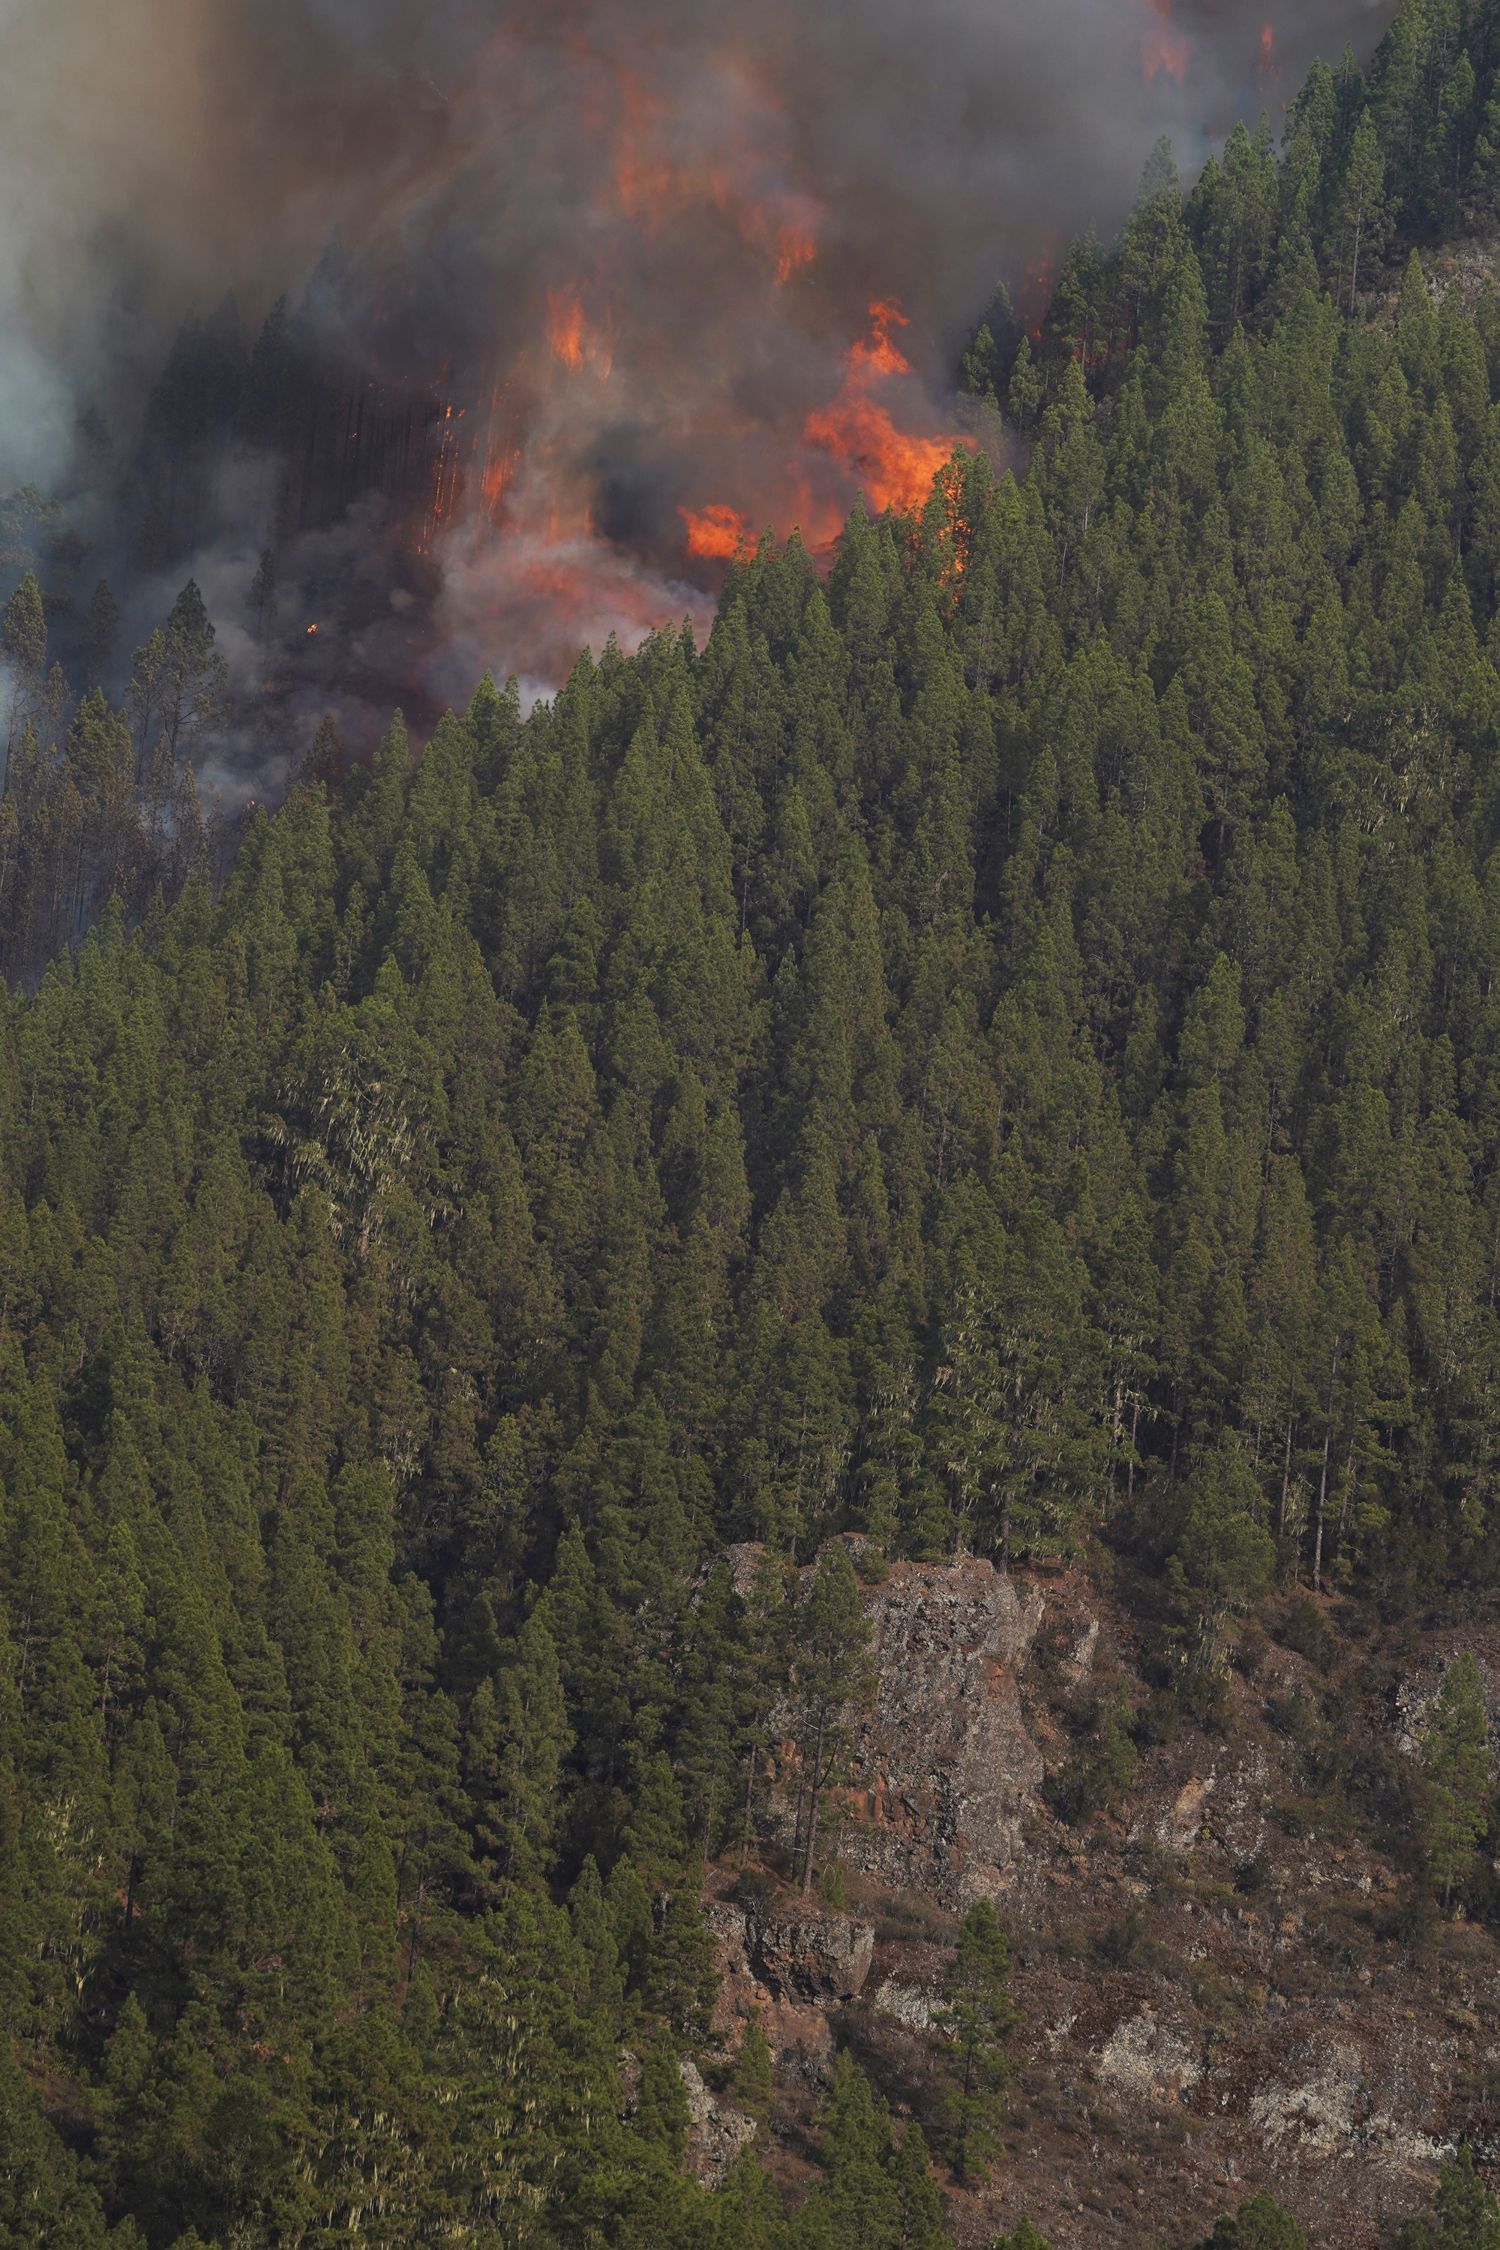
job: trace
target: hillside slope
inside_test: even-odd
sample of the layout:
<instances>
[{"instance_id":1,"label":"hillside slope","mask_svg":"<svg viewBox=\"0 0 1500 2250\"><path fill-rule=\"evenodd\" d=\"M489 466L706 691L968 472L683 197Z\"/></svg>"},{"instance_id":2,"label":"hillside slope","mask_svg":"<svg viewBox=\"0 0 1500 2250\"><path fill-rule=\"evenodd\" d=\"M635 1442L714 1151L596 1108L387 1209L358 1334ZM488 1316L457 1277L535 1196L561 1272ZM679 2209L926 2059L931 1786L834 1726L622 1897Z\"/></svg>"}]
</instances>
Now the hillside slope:
<instances>
[{"instance_id":1,"label":"hillside slope","mask_svg":"<svg viewBox=\"0 0 1500 2250\"><path fill-rule=\"evenodd\" d=\"M1488 100L1488 31L1409 6L1370 82L1315 79L1287 147L1225 157L1275 248L1237 294L1213 178L1186 203L1160 160L1114 253L1079 249L1038 339L988 347L1033 442L1024 477L958 456L919 520L853 518L826 575L793 538L733 564L712 636L602 652L530 716L489 679L416 758L401 725L341 788L316 770L248 831L217 901L200 878L101 924L28 995L0 994L0 2241L174 2245L387 2241L834 2246L984 2241L1029 2203L1056 2243L1184 2241L1265 2188L1337 2244L1380 2240L1443 2187L1449 2250L1488 2141L1496 1822L1490 1736L1500 1445L1499 305L1492 290L1432 292L1417 261L1387 308L1338 267L1357 187L1395 245L1426 227L1447 88ZM5 881L33 881L21 824L65 787L108 822L107 713L92 719L6 823ZM1219 2244L1297 2239L1264 2205Z\"/></svg>"}]
</instances>

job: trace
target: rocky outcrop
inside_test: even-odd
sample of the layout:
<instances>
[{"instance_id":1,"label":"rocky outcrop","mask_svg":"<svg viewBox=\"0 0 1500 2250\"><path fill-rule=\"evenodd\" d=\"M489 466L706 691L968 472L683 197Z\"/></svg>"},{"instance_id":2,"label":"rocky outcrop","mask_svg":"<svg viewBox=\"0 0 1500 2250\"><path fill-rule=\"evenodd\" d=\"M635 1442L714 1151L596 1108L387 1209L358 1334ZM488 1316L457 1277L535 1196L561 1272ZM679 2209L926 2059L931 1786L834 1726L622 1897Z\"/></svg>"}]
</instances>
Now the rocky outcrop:
<instances>
[{"instance_id":1,"label":"rocky outcrop","mask_svg":"<svg viewBox=\"0 0 1500 2250\"><path fill-rule=\"evenodd\" d=\"M937 2027L940 2020L933 1995L919 1985L887 1977L874 1993L872 2005L877 2012L890 2018L912 2032L925 2035Z\"/></svg>"},{"instance_id":2,"label":"rocky outcrop","mask_svg":"<svg viewBox=\"0 0 1500 2250\"><path fill-rule=\"evenodd\" d=\"M713 2028L732 2046L753 2009L759 2014L763 2031L783 2068L816 2084L825 2080L834 2052L834 2019L839 2009L860 1997L870 1970L876 1941L873 1924L781 1893L764 1904L715 1899L705 1902L705 1917L716 1943L718 1991Z\"/></svg>"},{"instance_id":3,"label":"rocky outcrop","mask_svg":"<svg viewBox=\"0 0 1500 2250\"><path fill-rule=\"evenodd\" d=\"M1193 2045L1171 2026L1162 2024L1148 2006L1118 2025L1100 2053L1096 2067L1099 2077L1127 2093L1158 2106L1178 2102L1203 2078L1203 2064Z\"/></svg>"},{"instance_id":4,"label":"rocky outcrop","mask_svg":"<svg viewBox=\"0 0 1500 2250\"><path fill-rule=\"evenodd\" d=\"M1315 2162L1356 2155L1398 2173L1432 2167L1453 2153L1454 2143L1430 2132L1408 2115L1394 2116L1372 2091L1370 2059L1361 2047L1343 2040L1306 2050L1300 2058L1303 2068L1259 2087L1249 2102L1249 2117L1274 2155Z\"/></svg>"},{"instance_id":5,"label":"rocky outcrop","mask_svg":"<svg viewBox=\"0 0 1500 2250\"><path fill-rule=\"evenodd\" d=\"M723 1901L710 1903L705 1910L709 1925L720 1945L722 1973L749 1978L773 2001L835 2005L858 1998L868 1975L875 1945L873 1925L828 1909L789 1907L763 1910Z\"/></svg>"},{"instance_id":6,"label":"rocky outcrop","mask_svg":"<svg viewBox=\"0 0 1500 2250\"><path fill-rule=\"evenodd\" d=\"M874 1706L859 1718L821 1837L842 1866L855 1915L834 1913L787 1890L800 1775L789 1712L764 1775L765 1865L748 1873L718 1869L708 1909L724 1973L715 2023L726 2063L753 2008L776 2057L777 2150L819 2111L840 2044L852 2044L879 2084L900 2091L932 2082L957 1918L976 1897L993 1897L1013 1940L1016 2088L1005 2199L967 2213L957 2239L977 2245L1023 2205L1049 2240L1113 2250L1208 2234L1218 2213L1262 2184L1302 2220L1312 2240L1377 2250L1430 2200L1439 2164L1461 2137L1500 2164L1491 2085L1500 2012L1500 1955L1488 1920L1422 1919L1406 1846L1392 1853L1389 1806L1373 1791L1332 1818L1308 1778L1352 1734L1390 1757L1389 1799L1453 1655L1471 1649L1484 1682L1492 1741L1500 1741L1500 1610L1385 1647L1373 1631L1342 1637L1337 1606L1326 1603L1315 1657L1302 1652L1306 1627L1246 1642L1224 1678L1211 1730L1165 1697L1128 1618L1100 1586L1069 1570L1007 1575L973 1559L952 1565L899 1564L862 1590L879 1678ZM1044 1769L1089 1754L1095 1712L1120 1705L1142 1716L1129 1784L1095 1817L1066 1822L1041 1797ZM706 2119L699 2163L717 2165L728 2151ZM760 1549L730 1556L740 1586L752 1584Z\"/></svg>"},{"instance_id":7,"label":"rocky outcrop","mask_svg":"<svg viewBox=\"0 0 1500 2250\"><path fill-rule=\"evenodd\" d=\"M1025 1821L1035 1810L1044 1761L1026 1726L1017 1684L1046 1607L1037 1585L1004 1575L987 1562L970 1559L953 1565L898 1564L866 1597L880 1682L876 1706L856 1730L854 1787L839 1848L846 1863L890 1888L920 1890L946 1909L961 1910L978 1897L1001 1895L1015 1879Z\"/></svg>"},{"instance_id":8,"label":"rocky outcrop","mask_svg":"<svg viewBox=\"0 0 1500 2250\"><path fill-rule=\"evenodd\" d=\"M710 2190L719 2187L741 2150L756 2136L757 2125L748 2114L714 2096L694 2062L684 2058L679 2065L688 2112L688 2161L694 2174Z\"/></svg>"}]
</instances>

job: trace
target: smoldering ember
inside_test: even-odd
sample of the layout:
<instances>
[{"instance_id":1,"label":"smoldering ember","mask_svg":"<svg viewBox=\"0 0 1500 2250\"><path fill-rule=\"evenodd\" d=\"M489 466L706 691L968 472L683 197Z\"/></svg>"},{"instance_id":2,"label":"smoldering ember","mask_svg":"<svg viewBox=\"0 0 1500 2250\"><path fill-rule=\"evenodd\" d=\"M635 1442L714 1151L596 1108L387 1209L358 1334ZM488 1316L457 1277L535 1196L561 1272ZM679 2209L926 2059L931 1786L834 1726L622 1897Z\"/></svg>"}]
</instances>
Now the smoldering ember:
<instances>
[{"instance_id":1,"label":"smoldering ember","mask_svg":"<svg viewBox=\"0 0 1500 2250\"><path fill-rule=\"evenodd\" d=\"M1270 19L1222 0L616 0L0 0L0 2250L467 2244L526 2250L1495 2250L1500 2201L1500 14L1493 0L1318 0Z\"/></svg>"}]
</instances>

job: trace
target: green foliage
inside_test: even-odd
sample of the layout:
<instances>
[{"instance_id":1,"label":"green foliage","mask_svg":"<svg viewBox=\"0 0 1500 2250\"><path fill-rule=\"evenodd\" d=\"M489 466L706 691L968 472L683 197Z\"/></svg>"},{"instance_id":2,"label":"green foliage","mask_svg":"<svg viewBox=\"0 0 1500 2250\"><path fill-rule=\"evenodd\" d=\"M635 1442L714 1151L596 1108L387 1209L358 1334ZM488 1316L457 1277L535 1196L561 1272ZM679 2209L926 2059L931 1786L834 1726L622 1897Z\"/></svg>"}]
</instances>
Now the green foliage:
<instances>
[{"instance_id":1,"label":"green foliage","mask_svg":"<svg viewBox=\"0 0 1500 2250\"><path fill-rule=\"evenodd\" d=\"M0 816L0 1532L0 1992L7 2239L334 2240L400 2220L410 2238L834 2245L938 2240L925 2147L841 2064L808 2210L788 2218L752 2159L710 2200L682 2174L681 2054L704 2037L712 1988L704 1861L757 1852L775 1729L789 1719L802 1791L795 1877L818 1883L828 1810L871 1693L866 1585L914 1560L1119 1556L1161 1590L1152 1618L1203 1695L1271 1587L1354 1590L1408 1615L1457 1582L1482 1600L1500 1571L1500 873L1495 806L1500 500L1500 309L1434 297L1415 246L1500 197L1500 97L1489 15L1406 2L1370 74L1313 72L1284 141L1240 131L1187 195L1161 149L1118 244L1075 243L1034 338L995 300L965 372L1033 441L1023 477L960 457L913 521L852 519L825 578L796 540L736 561L704 647L672 633L580 663L533 712L490 679L421 746L397 718L366 771L323 729L284 806L247 825L212 896L192 762L221 724L221 652L193 586L136 651L118 709L113 598L92 605L87 680L50 672L27 495L4 510L7 775ZM993 2144L1010 2026L1003 1934L975 1909L946 1996L947 2156L976 2179ZM1422 1763L1433 1888L1461 1892L1490 1813L1483 1701L1460 1663L1439 1696ZM1131 1786L1131 1730L1110 1705L1058 1786L1070 1818L1110 1809ZM1463 2162L1444 2186L1446 2226L1491 2224ZM763 2110L769 2073L747 2032L741 2098ZM1232 2240L1296 2240L1259 2200Z\"/></svg>"},{"instance_id":2,"label":"green foliage","mask_svg":"<svg viewBox=\"0 0 1500 2250\"><path fill-rule=\"evenodd\" d=\"M1500 2243L1500 2201L1478 2173L1470 2146L1464 2142L1453 2160L1443 2165L1432 2219L1415 2221L1401 2236L1401 2250L1495 2250Z\"/></svg>"},{"instance_id":3,"label":"green foliage","mask_svg":"<svg viewBox=\"0 0 1500 2250\"><path fill-rule=\"evenodd\" d=\"M946 2115L952 2134L952 2167L960 2181L983 2180L998 2146L998 2128L1012 2071L1006 2046L1018 2020L1009 1992L1010 1955L1008 1942L991 1902L981 1899L966 1914L944 1984L938 2022L953 2052L947 2068Z\"/></svg>"},{"instance_id":4,"label":"green foliage","mask_svg":"<svg viewBox=\"0 0 1500 2250\"><path fill-rule=\"evenodd\" d=\"M1049 1776L1046 1788L1047 1799L1059 1816L1072 1825L1081 1825L1100 1813L1112 1813L1120 1809L1129 1795L1139 1759L1129 1725L1130 1713L1119 1697L1094 1710L1088 1736L1055 1774Z\"/></svg>"},{"instance_id":5,"label":"green foliage","mask_svg":"<svg viewBox=\"0 0 1500 2250\"><path fill-rule=\"evenodd\" d=\"M734 2089L737 2103L762 2124L769 2117L773 2096L773 2058L758 2010L753 2008L745 2022L735 2060Z\"/></svg>"},{"instance_id":6,"label":"green foliage","mask_svg":"<svg viewBox=\"0 0 1500 2250\"><path fill-rule=\"evenodd\" d=\"M876 1680L870 1658L870 1626L848 1551L841 1542L826 1550L813 1575L806 1595L790 1622L796 1637L790 1670L797 1712L801 1773L796 1851L803 1893L813 1888L823 1792L847 1753L849 1714L872 1701Z\"/></svg>"},{"instance_id":7,"label":"green foliage","mask_svg":"<svg viewBox=\"0 0 1500 2250\"><path fill-rule=\"evenodd\" d=\"M0 613L0 655L10 669L33 681L40 675L45 665L47 646L47 629L39 584L33 572L27 571Z\"/></svg>"},{"instance_id":8,"label":"green foliage","mask_svg":"<svg viewBox=\"0 0 1500 2250\"><path fill-rule=\"evenodd\" d=\"M1488 1823L1493 1787L1493 1766L1480 1671L1472 1652L1463 1649L1449 1665L1423 1724L1421 1754L1427 1788L1423 1830L1429 1872L1446 1906L1472 1866L1476 1846Z\"/></svg>"},{"instance_id":9,"label":"green foliage","mask_svg":"<svg viewBox=\"0 0 1500 2250\"><path fill-rule=\"evenodd\" d=\"M1202 2250L1307 2250L1307 2239L1300 2226L1266 2191L1261 2191L1240 2205L1236 2213L1219 2221Z\"/></svg>"},{"instance_id":10,"label":"green foliage","mask_svg":"<svg viewBox=\"0 0 1500 2250\"><path fill-rule=\"evenodd\" d=\"M900 2177L898 2152L885 2103L875 2094L867 2077L845 2052L835 2064L831 2093L821 2120L819 2155L825 2173L802 2213L797 2233L798 2250L843 2250L843 2246L858 2243L876 2250L899 2250L906 2210L913 2208L912 2181Z\"/></svg>"}]
</instances>

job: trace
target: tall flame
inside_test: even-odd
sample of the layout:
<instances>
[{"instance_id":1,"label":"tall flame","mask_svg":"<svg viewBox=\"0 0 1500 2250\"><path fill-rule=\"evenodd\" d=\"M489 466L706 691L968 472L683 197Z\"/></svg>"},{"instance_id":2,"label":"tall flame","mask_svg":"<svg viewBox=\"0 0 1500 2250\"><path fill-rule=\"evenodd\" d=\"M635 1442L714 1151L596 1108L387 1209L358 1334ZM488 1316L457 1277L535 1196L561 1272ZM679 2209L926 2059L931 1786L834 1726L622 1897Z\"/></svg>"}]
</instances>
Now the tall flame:
<instances>
[{"instance_id":1,"label":"tall flame","mask_svg":"<svg viewBox=\"0 0 1500 2250\"><path fill-rule=\"evenodd\" d=\"M913 372L891 331L910 325L899 305L879 299L870 308L871 332L849 348L843 387L828 407L814 412L805 424L804 442L831 457L856 480L874 509L903 511L920 504L959 441L953 435L923 435L900 429L888 402L876 394L892 379Z\"/></svg>"},{"instance_id":2,"label":"tall flame","mask_svg":"<svg viewBox=\"0 0 1500 2250\"><path fill-rule=\"evenodd\" d=\"M797 455L785 466L784 481L808 544L817 552L831 547L858 492L875 512L905 512L922 505L957 447L972 442L932 429L910 362L896 337L911 324L900 304L879 298L869 307L869 328L846 351L843 382L835 398L805 417ZM729 504L680 508L688 555L701 560L727 561L754 545L749 517Z\"/></svg>"},{"instance_id":3,"label":"tall flame","mask_svg":"<svg viewBox=\"0 0 1500 2250\"><path fill-rule=\"evenodd\" d=\"M1190 42L1173 27L1173 0L1147 0L1148 7L1157 21L1145 31L1142 44L1142 58L1144 73L1148 83L1154 83L1159 76L1166 75L1181 83L1185 82L1191 60Z\"/></svg>"}]
</instances>

